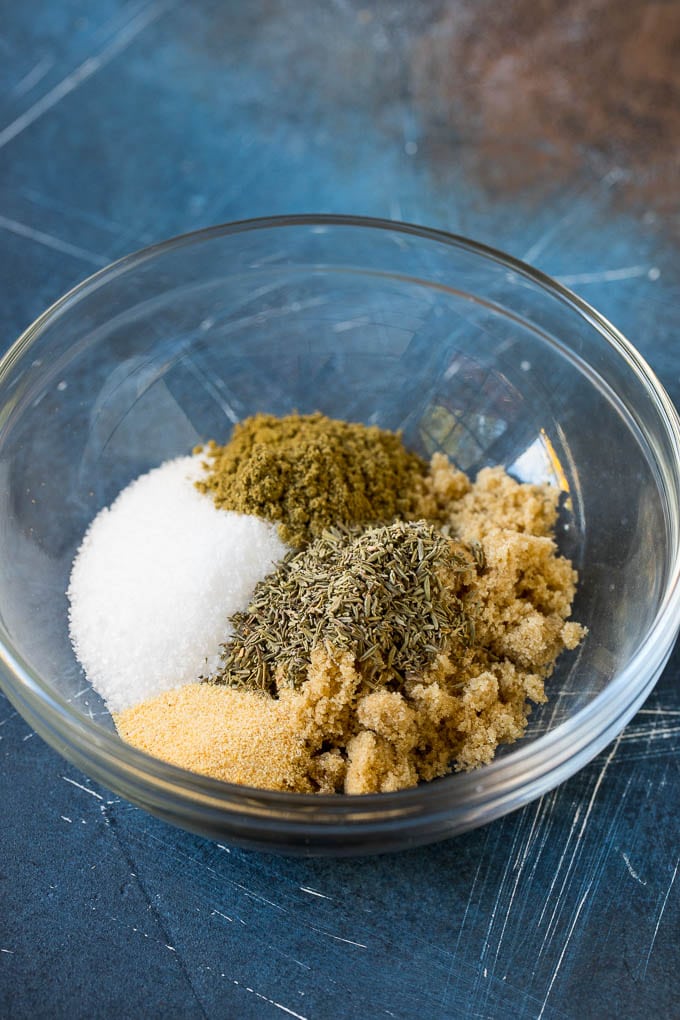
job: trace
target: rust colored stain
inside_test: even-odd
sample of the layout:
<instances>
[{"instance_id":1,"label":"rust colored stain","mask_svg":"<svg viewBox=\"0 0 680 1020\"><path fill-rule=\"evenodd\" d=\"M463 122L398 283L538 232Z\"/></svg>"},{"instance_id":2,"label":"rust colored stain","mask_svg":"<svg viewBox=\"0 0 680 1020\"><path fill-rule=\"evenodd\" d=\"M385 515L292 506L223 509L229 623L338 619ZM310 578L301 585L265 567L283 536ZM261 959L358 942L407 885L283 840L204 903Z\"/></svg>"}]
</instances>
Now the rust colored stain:
<instances>
[{"instance_id":1,"label":"rust colored stain","mask_svg":"<svg viewBox=\"0 0 680 1020\"><path fill-rule=\"evenodd\" d=\"M584 166L604 172L616 167L629 177L630 190L645 201L677 202L680 161L680 2L622 3L618 0L508 0L504 2L456 2L415 41L411 57L412 93L424 126L425 141L435 162L454 158L473 171L481 186L492 191L512 192L546 184L546 175L563 179Z\"/></svg>"}]
</instances>

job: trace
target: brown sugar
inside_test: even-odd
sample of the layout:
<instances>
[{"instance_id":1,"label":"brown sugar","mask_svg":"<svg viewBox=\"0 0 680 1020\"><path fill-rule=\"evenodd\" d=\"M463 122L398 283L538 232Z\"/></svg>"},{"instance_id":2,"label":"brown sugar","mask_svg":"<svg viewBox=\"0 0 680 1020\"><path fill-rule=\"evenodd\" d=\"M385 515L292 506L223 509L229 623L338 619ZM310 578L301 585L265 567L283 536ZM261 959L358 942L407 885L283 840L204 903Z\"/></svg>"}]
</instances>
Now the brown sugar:
<instances>
[{"instance_id":1,"label":"brown sugar","mask_svg":"<svg viewBox=\"0 0 680 1020\"><path fill-rule=\"evenodd\" d=\"M575 648L586 631L568 618L578 578L569 561L559 555L552 534L556 518L558 493L548 486L519 485L500 468L484 469L473 483L439 454L434 456L420 498L430 517L454 539L481 548L480 568L460 596L476 622L474 642L446 641L420 674L408 673L400 684L370 687L350 651L321 643L310 652L304 681L296 687L281 685L272 693L196 683L159 696L116 716L120 736L148 753L182 767L234 783L285 791L358 794L399 790L456 770L470 769L491 761L499 744L513 742L523 735L531 705L547 701L544 686L561 651Z\"/></svg>"}]
</instances>

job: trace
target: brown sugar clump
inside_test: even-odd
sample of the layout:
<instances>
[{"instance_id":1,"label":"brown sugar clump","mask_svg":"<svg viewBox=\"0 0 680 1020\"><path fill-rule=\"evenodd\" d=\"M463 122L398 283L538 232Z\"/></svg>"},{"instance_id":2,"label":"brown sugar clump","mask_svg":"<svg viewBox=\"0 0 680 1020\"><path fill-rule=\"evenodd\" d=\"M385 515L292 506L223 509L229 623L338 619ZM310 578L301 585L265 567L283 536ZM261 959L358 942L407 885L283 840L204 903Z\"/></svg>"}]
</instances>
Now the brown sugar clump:
<instances>
[{"instance_id":1,"label":"brown sugar clump","mask_svg":"<svg viewBox=\"0 0 680 1020\"><path fill-rule=\"evenodd\" d=\"M480 540L490 531L501 529L543 537L550 536L556 520L559 491L551 486L519 483L510 477L501 467L485 468L480 471L474 483L462 472L453 467L444 455L438 453L433 455L426 483L426 491L436 501L441 517L451 525L454 533L464 541Z\"/></svg>"}]
</instances>

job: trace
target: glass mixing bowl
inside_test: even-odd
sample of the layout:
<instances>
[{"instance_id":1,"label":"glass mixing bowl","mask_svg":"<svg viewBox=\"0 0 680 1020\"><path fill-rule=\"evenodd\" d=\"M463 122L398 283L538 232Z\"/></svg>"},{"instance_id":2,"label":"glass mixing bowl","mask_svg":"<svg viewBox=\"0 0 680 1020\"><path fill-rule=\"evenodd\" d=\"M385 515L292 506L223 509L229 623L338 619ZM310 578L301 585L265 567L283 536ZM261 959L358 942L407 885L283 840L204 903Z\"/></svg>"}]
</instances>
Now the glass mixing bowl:
<instances>
[{"instance_id":1,"label":"glass mixing bowl","mask_svg":"<svg viewBox=\"0 0 680 1020\"><path fill-rule=\"evenodd\" d=\"M0 361L0 657L3 690L32 727L68 759L113 791L176 825L241 845L291 853L361 854L426 843L481 825L536 798L579 769L619 733L652 689L671 651L678 626L680 422L665 392L633 347L596 311L546 276L499 252L455 236L402 224L346 217L297 217L233 223L174 239L123 259L80 284L38 319ZM425 455L441 449L469 473L498 462L521 480L550 481L565 492L557 539L581 575L573 617L589 627L588 636L576 652L563 655L548 685L550 703L534 710L525 739L500 751L494 763L473 773L455 774L404 792L359 797L291 795L225 784L169 766L120 742L103 703L86 683L68 642L66 590L73 555L90 520L135 476L211 437L226 437L235 421L255 412L316 411L403 431L407 444Z\"/></svg>"}]
</instances>

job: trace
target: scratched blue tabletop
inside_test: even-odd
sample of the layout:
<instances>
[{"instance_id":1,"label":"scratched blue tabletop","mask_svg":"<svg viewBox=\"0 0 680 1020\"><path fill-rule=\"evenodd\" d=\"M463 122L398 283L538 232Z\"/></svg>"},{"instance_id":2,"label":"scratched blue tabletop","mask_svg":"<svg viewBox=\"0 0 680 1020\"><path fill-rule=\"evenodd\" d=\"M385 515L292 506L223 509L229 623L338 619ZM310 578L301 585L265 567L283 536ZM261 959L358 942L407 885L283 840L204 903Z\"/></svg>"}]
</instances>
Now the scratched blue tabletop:
<instances>
[{"instance_id":1,"label":"scratched blue tabletop","mask_svg":"<svg viewBox=\"0 0 680 1020\"><path fill-rule=\"evenodd\" d=\"M462 233L518 255L570 285L618 325L650 362L676 402L680 401L679 284L680 7L674 2L433 0L429 2L238 0L27 0L4 6L0 29L0 346L3 350L50 302L93 271L128 251L182 231L242 217L295 212L348 212L408 220ZM391 856L343 861L286 859L239 850L175 830L99 787L41 742L0 694L0 1015L4 1017L353 1018L574 1018L678 1016L680 917L680 656L676 653L651 697L619 738L575 778L523 810L453 841Z\"/></svg>"}]
</instances>

